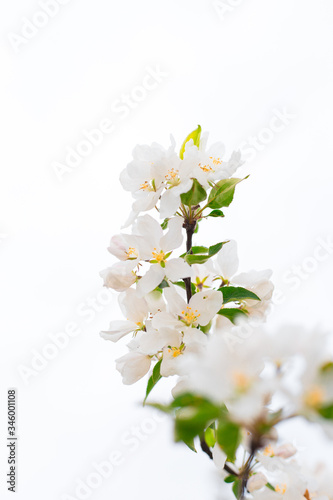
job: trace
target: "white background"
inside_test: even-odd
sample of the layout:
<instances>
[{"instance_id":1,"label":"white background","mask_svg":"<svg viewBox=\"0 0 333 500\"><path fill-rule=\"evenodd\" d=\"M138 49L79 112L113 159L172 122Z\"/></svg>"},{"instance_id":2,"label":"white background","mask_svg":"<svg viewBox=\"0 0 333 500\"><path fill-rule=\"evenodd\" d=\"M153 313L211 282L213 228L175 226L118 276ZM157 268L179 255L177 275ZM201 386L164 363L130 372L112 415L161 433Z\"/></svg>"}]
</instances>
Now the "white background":
<instances>
[{"instance_id":1,"label":"white background","mask_svg":"<svg viewBox=\"0 0 333 500\"><path fill-rule=\"evenodd\" d=\"M150 1L71 0L51 18L40 16L41 6L36 0L1 1L1 70L0 89L1 111L1 195L0 199L1 339L0 497L13 498L6 490L6 391L10 386L18 390L18 500L73 500L78 479L85 481L94 470L93 463L107 460L111 453L120 449L124 462L87 497L96 500L141 498L150 499L226 499L213 467L206 456L198 456L171 442L172 430L167 420L153 428L151 411L140 407L146 381L124 388L113 361L125 352L124 344L107 343L98 336L117 315L115 294L103 294L98 271L114 262L106 250L111 235L118 232L130 209L130 197L122 192L118 179L136 144L156 141L168 146L171 132L179 144L198 123L211 132L211 141L223 140L229 152L259 137L259 148L241 171L252 176L238 187L236 197L225 219L208 222L198 243L237 238L242 270L272 267L274 280L285 302L275 307L269 320L271 326L288 321L331 329L331 281L333 261L332 248L320 262L313 257L318 241L332 238L332 171L333 5L331 0L225 0L217 10L212 0ZM54 162L64 163L68 148L76 148L84 138L84 130L94 130L104 118L113 121L115 129L74 168L58 178ZM49 333L63 332L73 322L81 331L42 368L24 381L18 370L32 367L33 352L41 353L50 340ZM138 90L149 70L158 68L163 75L151 91ZM277 110L292 116L279 132L265 132ZM145 428L137 449L121 441L133 433L133 426ZM42 23L46 25L30 32L30 38L19 38L28 20ZM297 425L290 435L312 455L312 451ZM132 107L120 113L119 102L132 94ZM302 268L303 278L294 278L294 265Z\"/></svg>"}]
</instances>

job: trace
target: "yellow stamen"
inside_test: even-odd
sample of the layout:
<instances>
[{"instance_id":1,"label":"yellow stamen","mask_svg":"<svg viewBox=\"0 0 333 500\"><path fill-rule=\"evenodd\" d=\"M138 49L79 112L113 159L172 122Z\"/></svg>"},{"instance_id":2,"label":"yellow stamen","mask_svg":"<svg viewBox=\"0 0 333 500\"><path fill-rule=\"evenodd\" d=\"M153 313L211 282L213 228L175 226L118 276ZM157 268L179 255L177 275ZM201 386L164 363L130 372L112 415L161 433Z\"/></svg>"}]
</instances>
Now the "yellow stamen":
<instances>
[{"instance_id":1,"label":"yellow stamen","mask_svg":"<svg viewBox=\"0 0 333 500\"><path fill-rule=\"evenodd\" d=\"M160 252L157 252L157 250L155 247L154 250L152 253L153 258L159 263L163 262L165 259L165 254L161 249Z\"/></svg>"},{"instance_id":2,"label":"yellow stamen","mask_svg":"<svg viewBox=\"0 0 333 500\"><path fill-rule=\"evenodd\" d=\"M285 494L287 490L287 485L285 484L281 484L283 485L278 485L275 487L275 491L278 493L283 494Z\"/></svg>"},{"instance_id":3,"label":"yellow stamen","mask_svg":"<svg viewBox=\"0 0 333 500\"><path fill-rule=\"evenodd\" d=\"M220 158L210 157L210 158L212 161L214 165L218 165L222 164L222 160Z\"/></svg>"},{"instance_id":4,"label":"yellow stamen","mask_svg":"<svg viewBox=\"0 0 333 500\"><path fill-rule=\"evenodd\" d=\"M250 382L250 380L248 376L241 372L235 371L232 376L233 376L233 379L238 389L242 391L246 390L249 386Z\"/></svg>"},{"instance_id":5,"label":"yellow stamen","mask_svg":"<svg viewBox=\"0 0 333 500\"><path fill-rule=\"evenodd\" d=\"M325 395L324 391L321 387L317 386L314 386L305 394L304 399L305 404L309 406L310 407L315 408L321 406L324 400Z\"/></svg>"},{"instance_id":6,"label":"yellow stamen","mask_svg":"<svg viewBox=\"0 0 333 500\"><path fill-rule=\"evenodd\" d=\"M190 326L197 321L197 320L200 316L200 312L198 315L198 310L193 311L191 307L187 306L186 307L186 311L182 311L183 321L189 326Z\"/></svg>"},{"instance_id":7,"label":"yellow stamen","mask_svg":"<svg viewBox=\"0 0 333 500\"><path fill-rule=\"evenodd\" d=\"M263 453L265 457L266 456L270 457L274 456L274 451L271 445L269 445L264 449Z\"/></svg>"},{"instance_id":8,"label":"yellow stamen","mask_svg":"<svg viewBox=\"0 0 333 500\"><path fill-rule=\"evenodd\" d=\"M207 165L201 165L201 162L199 165L200 169L207 173L210 172L214 172L213 168L211 166Z\"/></svg>"},{"instance_id":9,"label":"yellow stamen","mask_svg":"<svg viewBox=\"0 0 333 500\"><path fill-rule=\"evenodd\" d=\"M127 258L139 257L138 256L138 255L137 251L135 247L129 247L128 251L126 253L125 251Z\"/></svg>"}]
</instances>

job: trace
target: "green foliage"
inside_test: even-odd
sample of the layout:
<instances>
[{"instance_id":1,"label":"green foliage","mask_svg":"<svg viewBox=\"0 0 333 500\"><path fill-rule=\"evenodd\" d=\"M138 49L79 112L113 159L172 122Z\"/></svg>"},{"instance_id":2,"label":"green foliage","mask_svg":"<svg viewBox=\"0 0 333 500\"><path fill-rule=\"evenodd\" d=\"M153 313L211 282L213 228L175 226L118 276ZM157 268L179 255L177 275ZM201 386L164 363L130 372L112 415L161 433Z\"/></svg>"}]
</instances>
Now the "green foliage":
<instances>
[{"instance_id":1,"label":"green foliage","mask_svg":"<svg viewBox=\"0 0 333 500\"><path fill-rule=\"evenodd\" d=\"M216 442L215 433L211 426L207 428L204 435L207 445L211 448L213 448Z\"/></svg>"},{"instance_id":2,"label":"green foliage","mask_svg":"<svg viewBox=\"0 0 333 500\"><path fill-rule=\"evenodd\" d=\"M248 176L243 179L236 178L226 179L220 181L213 186L211 191L209 195L208 202L207 206L213 209L218 209L222 207L228 207L233 200L236 185L249 177Z\"/></svg>"},{"instance_id":3,"label":"green foliage","mask_svg":"<svg viewBox=\"0 0 333 500\"><path fill-rule=\"evenodd\" d=\"M180 287L185 290L186 290L186 286L184 282L185 281L179 281L177 282L173 282L173 284ZM191 285L192 297L196 292L196 288L194 284L192 282Z\"/></svg>"},{"instance_id":4,"label":"green foliage","mask_svg":"<svg viewBox=\"0 0 333 500\"><path fill-rule=\"evenodd\" d=\"M192 247L195 249L195 253L185 254L185 260L189 265L198 264L203 264L208 261L211 257L215 255L220 251L224 244L228 243L228 240L211 246L209 248L205 247Z\"/></svg>"},{"instance_id":5,"label":"green foliage","mask_svg":"<svg viewBox=\"0 0 333 500\"><path fill-rule=\"evenodd\" d=\"M189 134L184 141L181 147L180 152L180 158L183 160L185 149L185 147L188 141L193 140L194 145L198 147L198 149L200 145L201 131L202 130L200 125L198 125L197 129L196 129Z\"/></svg>"},{"instance_id":6,"label":"green foliage","mask_svg":"<svg viewBox=\"0 0 333 500\"><path fill-rule=\"evenodd\" d=\"M193 179L192 187L191 188L188 192L181 194L181 202L185 205L189 206L189 207L198 205L199 203L203 201L207 198L207 194L205 190L199 182L195 179Z\"/></svg>"},{"instance_id":7,"label":"green foliage","mask_svg":"<svg viewBox=\"0 0 333 500\"><path fill-rule=\"evenodd\" d=\"M213 210L208 214L207 213L206 217L216 217L214 218L221 217L225 217L225 216L221 210Z\"/></svg>"},{"instance_id":8,"label":"green foliage","mask_svg":"<svg viewBox=\"0 0 333 500\"><path fill-rule=\"evenodd\" d=\"M240 498L241 490L241 479L236 479L233 485L232 490L236 498L238 499Z\"/></svg>"},{"instance_id":9,"label":"green foliage","mask_svg":"<svg viewBox=\"0 0 333 500\"><path fill-rule=\"evenodd\" d=\"M189 443L193 443L194 438L203 434L208 427L216 420L226 413L225 407L217 406L206 398L189 393L185 393L175 398L173 402L168 405L150 404L152 406L166 413L175 415L175 438L176 442L183 441L189 446Z\"/></svg>"},{"instance_id":10,"label":"green foliage","mask_svg":"<svg viewBox=\"0 0 333 500\"><path fill-rule=\"evenodd\" d=\"M243 317L247 317L247 313L244 310L236 308L222 308L218 313L218 314L223 316L230 320L233 324L236 324L237 319Z\"/></svg>"},{"instance_id":11,"label":"green foliage","mask_svg":"<svg viewBox=\"0 0 333 500\"><path fill-rule=\"evenodd\" d=\"M220 446L227 456L227 461L234 462L236 458L236 452L241 442L241 430L239 425L226 419L221 419L218 424L217 431L217 441Z\"/></svg>"},{"instance_id":12,"label":"green foliage","mask_svg":"<svg viewBox=\"0 0 333 500\"><path fill-rule=\"evenodd\" d=\"M333 404L329 404L318 409L318 413L324 418L329 420L333 420Z\"/></svg>"},{"instance_id":13,"label":"green foliage","mask_svg":"<svg viewBox=\"0 0 333 500\"><path fill-rule=\"evenodd\" d=\"M151 376L148 381L147 385L146 394L144 401L144 405L146 401L148 396L153 388L162 377L160 373L160 369L162 361L163 360L159 360L155 365Z\"/></svg>"},{"instance_id":14,"label":"green foliage","mask_svg":"<svg viewBox=\"0 0 333 500\"><path fill-rule=\"evenodd\" d=\"M218 289L221 291L223 295L223 303L233 302L243 300L249 299L256 300L260 301L260 299L257 295L250 291L246 289L241 287L228 286L224 286Z\"/></svg>"}]
</instances>

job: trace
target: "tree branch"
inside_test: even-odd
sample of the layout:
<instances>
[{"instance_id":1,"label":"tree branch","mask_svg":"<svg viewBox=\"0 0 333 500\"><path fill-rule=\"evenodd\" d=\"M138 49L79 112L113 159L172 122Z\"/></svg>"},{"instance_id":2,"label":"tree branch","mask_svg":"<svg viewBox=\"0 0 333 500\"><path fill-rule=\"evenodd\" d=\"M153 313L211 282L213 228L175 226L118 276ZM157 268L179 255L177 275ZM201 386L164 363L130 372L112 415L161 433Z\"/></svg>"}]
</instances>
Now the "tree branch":
<instances>
[{"instance_id":1,"label":"tree branch","mask_svg":"<svg viewBox=\"0 0 333 500\"><path fill-rule=\"evenodd\" d=\"M196 221L191 221L185 220L183 226L186 230L187 239L186 242L186 252L189 254L193 252L191 252L192 244L192 239L195 229L196 225ZM191 278L185 278L183 279L186 288L187 302L189 302L192 296L191 282Z\"/></svg>"}]
</instances>

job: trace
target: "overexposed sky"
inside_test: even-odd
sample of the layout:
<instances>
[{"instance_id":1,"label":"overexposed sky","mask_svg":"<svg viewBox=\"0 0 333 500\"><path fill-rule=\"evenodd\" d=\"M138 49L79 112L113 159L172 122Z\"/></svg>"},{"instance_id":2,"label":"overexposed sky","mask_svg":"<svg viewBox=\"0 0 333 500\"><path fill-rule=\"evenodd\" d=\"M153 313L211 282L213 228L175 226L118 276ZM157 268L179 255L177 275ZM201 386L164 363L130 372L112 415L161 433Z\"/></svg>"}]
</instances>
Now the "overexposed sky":
<instances>
[{"instance_id":1,"label":"overexposed sky","mask_svg":"<svg viewBox=\"0 0 333 500\"><path fill-rule=\"evenodd\" d=\"M223 140L229 153L240 146L248 159L241 172L251 177L237 188L235 200L223 220L211 220L204 226L198 244L233 238L238 241L242 271L271 267L280 298L269 320L270 328L287 321L331 328L331 280L333 268L332 171L333 3L329 0L220 0L138 1L76 0L7 0L0 3L0 107L1 166L0 203L1 337L0 498L11 498L3 484L6 472L6 391L10 386L18 389L18 500L78 500L74 489L95 471L94 467L118 452L122 455L109 478L85 495L94 500L142 498L163 500L187 498L221 500L222 491L209 460L171 443L172 430L167 419L157 423L155 414L139 405L145 390L145 380L132 387L123 387L113 361L125 352L124 344L105 343L98 334L117 314L116 294L102 291L99 271L113 262L106 249L111 235L117 232L129 213L131 197L120 189L119 174L129 161L135 144L157 142L167 146L171 132L180 146L185 136L199 124L210 133L210 141ZM64 347L47 351L54 338L63 338ZM292 430L305 450L308 445L299 428ZM50 359L40 359L44 348ZM159 394L166 394L167 381Z\"/></svg>"}]
</instances>

